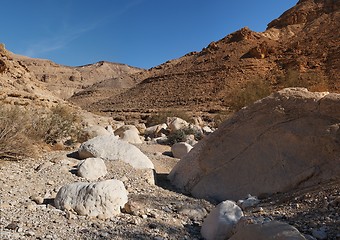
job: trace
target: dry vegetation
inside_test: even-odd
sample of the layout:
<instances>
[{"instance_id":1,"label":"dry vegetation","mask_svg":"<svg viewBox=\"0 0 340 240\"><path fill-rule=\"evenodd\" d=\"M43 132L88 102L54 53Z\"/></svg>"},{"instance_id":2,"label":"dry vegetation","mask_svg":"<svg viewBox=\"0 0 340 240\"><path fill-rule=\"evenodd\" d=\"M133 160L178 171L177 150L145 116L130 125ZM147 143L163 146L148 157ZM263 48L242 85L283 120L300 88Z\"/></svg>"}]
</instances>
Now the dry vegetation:
<instances>
[{"instance_id":1,"label":"dry vegetation","mask_svg":"<svg viewBox=\"0 0 340 240\"><path fill-rule=\"evenodd\" d=\"M49 144L53 145L59 141L69 141L76 140L79 130L78 132L79 121L72 110L63 106L57 106L47 110L28 110L15 106L6 106L2 105L0 108L0 159L15 160L28 156L34 156L36 152L36 147L41 144Z\"/></svg>"}]
</instances>

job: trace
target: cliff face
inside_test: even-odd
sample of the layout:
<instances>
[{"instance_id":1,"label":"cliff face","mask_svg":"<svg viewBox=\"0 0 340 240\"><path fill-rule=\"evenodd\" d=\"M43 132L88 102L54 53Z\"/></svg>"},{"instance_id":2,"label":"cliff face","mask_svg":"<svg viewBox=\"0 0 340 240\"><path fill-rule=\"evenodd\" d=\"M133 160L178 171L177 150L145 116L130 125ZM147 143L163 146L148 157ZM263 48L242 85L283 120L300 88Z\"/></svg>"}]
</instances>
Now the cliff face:
<instances>
[{"instance_id":1,"label":"cliff face","mask_svg":"<svg viewBox=\"0 0 340 240\"><path fill-rule=\"evenodd\" d=\"M26 106L47 106L54 103L61 101L47 90L40 82L36 77L34 73L30 71L24 63L14 58L12 53L5 49L5 46L1 43L0 48L0 104L8 104Z\"/></svg>"}]
</instances>

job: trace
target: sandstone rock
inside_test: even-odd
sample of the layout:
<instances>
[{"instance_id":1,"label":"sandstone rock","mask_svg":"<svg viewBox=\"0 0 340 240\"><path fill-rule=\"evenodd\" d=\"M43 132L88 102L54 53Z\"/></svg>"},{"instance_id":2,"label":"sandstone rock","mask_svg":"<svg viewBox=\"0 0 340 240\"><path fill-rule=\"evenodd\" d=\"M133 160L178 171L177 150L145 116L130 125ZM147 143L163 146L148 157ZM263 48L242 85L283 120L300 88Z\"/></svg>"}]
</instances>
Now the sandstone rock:
<instances>
[{"instance_id":1,"label":"sandstone rock","mask_svg":"<svg viewBox=\"0 0 340 240\"><path fill-rule=\"evenodd\" d=\"M125 131L130 130L136 132L138 136L140 134L139 130L133 125L124 125L118 128L118 129L114 131L114 134L120 136L118 137L122 137L122 135Z\"/></svg>"},{"instance_id":2,"label":"sandstone rock","mask_svg":"<svg viewBox=\"0 0 340 240\"><path fill-rule=\"evenodd\" d=\"M268 194L286 191L315 184L331 179L340 174L340 147L339 143L340 133L338 126L340 122L340 94L313 93L301 88L290 88L271 95L240 111L221 125L218 130L211 134L201 141L174 167L169 175L171 182L183 191L188 192L199 198L214 199L220 201L227 199L237 200L249 193L253 195Z\"/></svg>"},{"instance_id":3,"label":"sandstone rock","mask_svg":"<svg viewBox=\"0 0 340 240\"><path fill-rule=\"evenodd\" d=\"M171 132L172 132L189 127L189 123L182 119L177 117L169 117L167 120L167 124L170 131Z\"/></svg>"},{"instance_id":4,"label":"sandstone rock","mask_svg":"<svg viewBox=\"0 0 340 240\"><path fill-rule=\"evenodd\" d=\"M197 205L195 206L184 206L180 207L177 211L178 213L189 217L191 219L197 221L201 221L207 214L207 212L205 208L201 206Z\"/></svg>"},{"instance_id":5,"label":"sandstone rock","mask_svg":"<svg viewBox=\"0 0 340 240\"><path fill-rule=\"evenodd\" d=\"M109 218L120 213L120 209L124 207L125 203L128 201L127 192L122 182L118 180L107 180L102 182L94 183L75 183L64 186L60 189L54 201L56 208L63 210L74 211L80 215L84 215L92 217L96 217L104 219Z\"/></svg>"},{"instance_id":6,"label":"sandstone rock","mask_svg":"<svg viewBox=\"0 0 340 240\"><path fill-rule=\"evenodd\" d=\"M95 126L90 126L84 129L82 132L81 138L78 140L81 142L83 142L98 136L101 136L110 135L110 132L108 131L103 127L98 125L93 125Z\"/></svg>"},{"instance_id":7,"label":"sandstone rock","mask_svg":"<svg viewBox=\"0 0 340 240\"><path fill-rule=\"evenodd\" d=\"M232 240L242 240L246 239L261 240L265 239L272 240L270 239L281 240L305 240L304 236L294 227L286 223L275 221L268 222L256 224L248 224L241 226L237 225L236 229L236 233L229 239Z\"/></svg>"},{"instance_id":8,"label":"sandstone rock","mask_svg":"<svg viewBox=\"0 0 340 240\"><path fill-rule=\"evenodd\" d=\"M123 132L120 136L121 140L123 140L130 143L135 144L139 144L143 143L143 142L140 137L136 131L131 129L132 130L127 130Z\"/></svg>"},{"instance_id":9,"label":"sandstone rock","mask_svg":"<svg viewBox=\"0 0 340 240\"><path fill-rule=\"evenodd\" d=\"M160 137L160 136L159 132L160 133L162 129L167 129L167 124L163 123L164 124L160 124L146 128L144 132L144 134L145 136Z\"/></svg>"},{"instance_id":10,"label":"sandstone rock","mask_svg":"<svg viewBox=\"0 0 340 240\"><path fill-rule=\"evenodd\" d=\"M114 133L113 129L111 125L107 125L105 128L110 134L114 134Z\"/></svg>"},{"instance_id":11,"label":"sandstone rock","mask_svg":"<svg viewBox=\"0 0 340 240\"><path fill-rule=\"evenodd\" d=\"M6 68L6 63L2 60L0 58L0 73L2 73L6 70L7 66Z\"/></svg>"},{"instance_id":12,"label":"sandstone rock","mask_svg":"<svg viewBox=\"0 0 340 240\"><path fill-rule=\"evenodd\" d=\"M172 145L171 150L174 157L177 158L181 159L184 156L193 148L190 144L184 142L180 142Z\"/></svg>"},{"instance_id":13,"label":"sandstone rock","mask_svg":"<svg viewBox=\"0 0 340 240\"><path fill-rule=\"evenodd\" d=\"M107 170L106 166L104 162L101 158L87 158L78 164L77 169L77 175L81 177L85 178L88 180L95 180L106 175L107 174Z\"/></svg>"},{"instance_id":14,"label":"sandstone rock","mask_svg":"<svg viewBox=\"0 0 340 240\"><path fill-rule=\"evenodd\" d=\"M209 126L206 126L202 127L202 130L204 134L209 134L213 132L213 131Z\"/></svg>"},{"instance_id":15,"label":"sandstone rock","mask_svg":"<svg viewBox=\"0 0 340 240\"><path fill-rule=\"evenodd\" d=\"M237 201L237 205L241 207L244 210L250 207L256 206L260 202L257 198L257 197L249 195L248 196L247 198L243 200L239 200Z\"/></svg>"},{"instance_id":16,"label":"sandstone rock","mask_svg":"<svg viewBox=\"0 0 340 240\"><path fill-rule=\"evenodd\" d=\"M91 157L101 158L105 160L120 160L125 162L129 164L135 168L154 168L153 164L150 159L137 148L133 145L121 140L117 136L111 135L101 136L89 140L81 145L78 151L80 159L83 159Z\"/></svg>"},{"instance_id":17,"label":"sandstone rock","mask_svg":"<svg viewBox=\"0 0 340 240\"><path fill-rule=\"evenodd\" d=\"M144 134L146 129L146 125L143 123L139 123L134 126L138 129L139 133L143 135Z\"/></svg>"},{"instance_id":18,"label":"sandstone rock","mask_svg":"<svg viewBox=\"0 0 340 240\"><path fill-rule=\"evenodd\" d=\"M204 238L208 240L221 240L228 239L233 233L233 229L236 224L243 215L242 210L232 201L227 200L221 203L214 208L209 214L204 221L202 225L201 233Z\"/></svg>"}]
</instances>

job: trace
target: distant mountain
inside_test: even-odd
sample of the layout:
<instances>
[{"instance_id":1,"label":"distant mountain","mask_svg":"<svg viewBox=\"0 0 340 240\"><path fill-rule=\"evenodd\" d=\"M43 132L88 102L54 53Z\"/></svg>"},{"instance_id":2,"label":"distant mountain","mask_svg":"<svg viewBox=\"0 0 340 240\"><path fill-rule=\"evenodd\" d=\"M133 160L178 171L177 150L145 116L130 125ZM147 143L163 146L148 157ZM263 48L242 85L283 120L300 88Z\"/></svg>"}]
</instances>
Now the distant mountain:
<instances>
[{"instance_id":1,"label":"distant mountain","mask_svg":"<svg viewBox=\"0 0 340 240\"><path fill-rule=\"evenodd\" d=\"M91 110L98 110L113 114L117 111L132 112L146 112L152 109L158 110L166 108L180 108L191 111L215 111L228 109L233 95L241 91L250 83L263 83L269 85L270 91L274 91L289 85L307 84L313 90L328 90L336 92L340 92L339 74L340 70L340 0L301 0L295 6L284 13L278 18L269 23L266 31L259 33L246 28L241 29L216 42L212 42L200 52L192 52L178 59L172 60L151 69L130 76L138 84L126 91L101 100L87 107Z\"/></svg>"},{"instance_id":2,"label":"distant mountain","mask_svg":"<svg viewBox=\"0 0 340 240\"><path fill-rule=\"evenodd\" d=\"M14 54L12 54L13 59L15 59L23 63L30 71L34 73L38 80L40 80L46 87L48 89L56 95L64 99L68 99L74 94L92 85L105 80L116 78L122 78L133 73L141 71L142 69L137 68L126 65L127 64L113 63L104 61L77 67L71 67L57 64L49 60L31 58ZM130 87L134 84L128 83L125 84Z\"/></svg>"}]
</instances>

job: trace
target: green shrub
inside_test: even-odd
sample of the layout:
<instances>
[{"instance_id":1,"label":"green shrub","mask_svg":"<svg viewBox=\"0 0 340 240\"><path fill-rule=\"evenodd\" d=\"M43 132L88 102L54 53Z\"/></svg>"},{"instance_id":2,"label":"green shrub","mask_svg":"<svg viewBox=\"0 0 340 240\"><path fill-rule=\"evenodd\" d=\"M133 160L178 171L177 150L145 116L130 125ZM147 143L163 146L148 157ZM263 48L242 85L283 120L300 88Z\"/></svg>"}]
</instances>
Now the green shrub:
<instances>
[{"instance_id":1,"label":"green shrub","mask_svg":"<svg viewBox=\"0 0 340 240\"><path fill-rule=\"evenodd\" d=\"M200 140L204 137L203 136L202 132L198 131L195 131L195 129L188 127L186 128L180 129L170 133L168 136L168 142L171 146L172 145L179 142L184 142L187 140L187 136L190 135L194 135L195 140Z\"/></svg>"},{"instance_id":2,"label":"green shrub","mask_svg":"<svg viewBox=\"0 0 340 240\"><path fill-rule=\"evenodd\" d=\"M253 82L249 82L239 91L235 91L231 97L231 99L229 105L230 106L232 110L237 110L267 96L271 93L271 88L269 84L267 82L263 81L251 81Z\"/></svg>"},{"instance_id":3,"label":"green shrub","mask_svg":"<svg viewBox=\"0 0 340 240\"><path fill-rule=\"evenodd\" d=\"M326 78L318 73L312 71L312 70L305 72L302 73L297 70L291 68L286 70L285 74L277 77L277 82L282 88L295 87L302 87L306 88L311 91L328 91L330 87L328 82Z\"/></svg>"}]
</instances>

